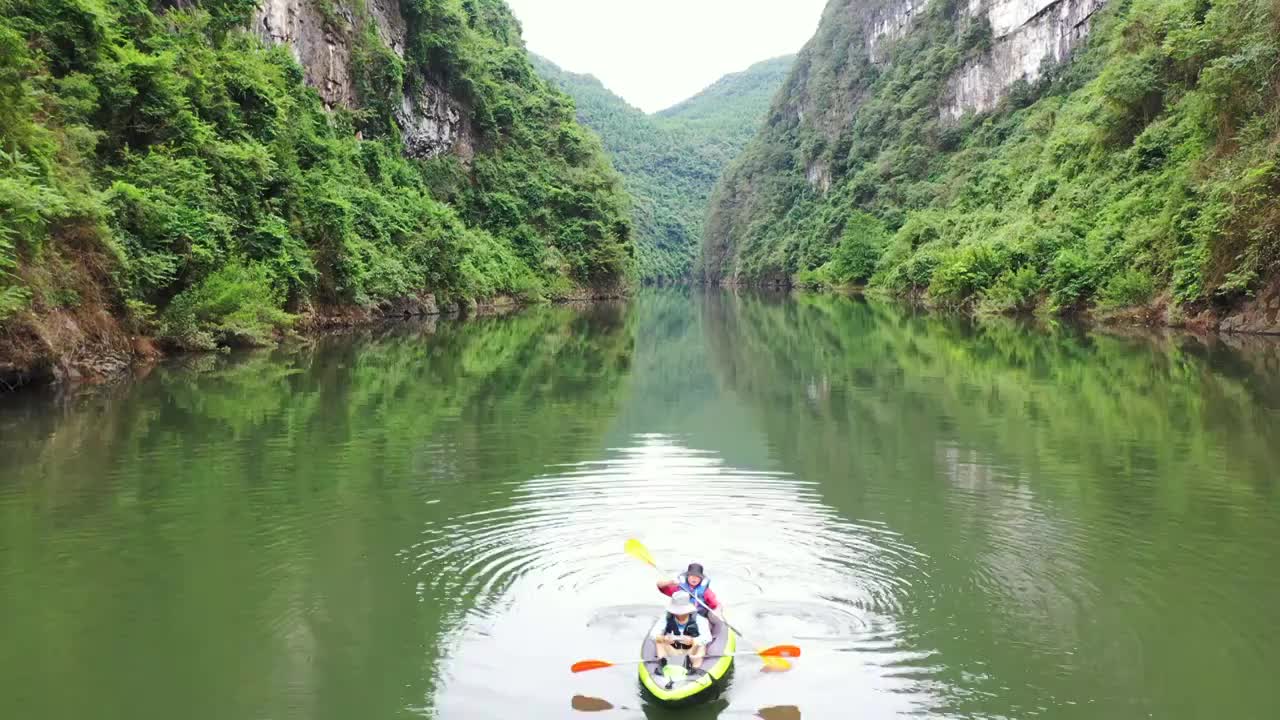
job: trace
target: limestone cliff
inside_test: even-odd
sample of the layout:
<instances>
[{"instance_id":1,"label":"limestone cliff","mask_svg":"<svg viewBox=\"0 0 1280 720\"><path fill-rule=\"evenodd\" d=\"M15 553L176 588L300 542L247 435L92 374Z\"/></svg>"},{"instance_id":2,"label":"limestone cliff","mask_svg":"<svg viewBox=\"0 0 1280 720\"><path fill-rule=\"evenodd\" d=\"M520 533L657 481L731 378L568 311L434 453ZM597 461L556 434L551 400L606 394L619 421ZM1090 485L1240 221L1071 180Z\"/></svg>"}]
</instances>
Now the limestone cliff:
<instances>
[{"instance_id":1,"label":"limestone cliff","mask_svg":"<svg viewBox=\"0 0 1280 720\"><path fill-rule=\"evenodd\" d=\"M1034 83L1048 64L1064 62L1087 34L1092 16L1104 6L1107 0L970 0L965 14L984 20L991 27L992 47L980 57L969 62L948 82L949 96L942 109L946 115L956 119L967 112L984 112L995 108L1019 79Z\"/></svg>"},{"instance_id":2,"label":"limestone cliff","mask_svg":"<svg viewBox=\"0 0 1280 720\"><path fill-rule=\"evenodd\" d=\"M362 100L354 71L357 45L366 26L373 26L378 41L404 61L408 23L401 9L400 0L262 0L251 21L251 28L264 42L288 45L303 68L307 82L319 92L328 107L358 108ZM467 107L431 79L423 79L412 92L404 94L397 104L394 115L401 131L406 154L417 159L426 159L452 152L467 163L473 155L474 139Z\"/></svg>"},{"instance_id":3,"label":"limestone cliff","mask_svg":"<svg viewBox=\"0 0 1280 720\"><path fill-rule=\"evenodd\" d=\"M1093 16L1108 0L830 0L817 33L801 54L763 134L765 144L789 144L798 154L798 174L809 190L825 196L847 171L845 153L861 129L856 116L872 96L872 85L887 74L944 73L928 102L941 130L960 121L965 115L992 111L1020 83L1035 83L1046 69L1065 61L1088 34ZM782 280L787 274L782 267L741 268L734 257L761 213L779 212L762 204L759 189L778 168L757 173L746 158L726 179L713 208L703 253L704 275L714 283L727 279ZM922 67L923 54L945 45L949 64Z\"/></svg>"},{"instance_id":4,"label":"limestone cliff","mask_svg":"<svg viewBox=\"0 0 1280 720\"><path fill-rule=\"evenodd\" d=\"M1017 81L1035 82L1048 64L1064 62L1089 31L1091 18L1108 0L968 0L955 8L958 25L976 22L990 31L990 47L948 79L948 95L941 109L948 117L957 118L968 112L984 112L995 108ZM928 5L928 0L892 0L870 15L867 50L874 63L885 63L892 43L907 34Z\"/></svg>"},{"instance_id":5,"label":"limestone cliff","mask_svg":"<svg viewBox=\"0 0 1280 720\"><path fill-rule=\"evenodd\" d=\"M702 257L708 282L864 286L942 306L989 313L1085 313L1253 332L1276 330L1280 311L1280 145L1280 5L1273 0L1126 0L831 0L815 36L804 50L761 132L721 181L713 197Z\"/></svg>"},{"instance_id":6,"label":"limestone cliff","mask_svg":"<svg viewBox=\"0 0 1280 720\"><path fill-rule=\"evenodd\" d=\"M942 110L955 118L966 112L991 110L1004 98L1010 88L1019 80L1033 82L1039 78L1045 64L1063 62L1088 33L1092 16L1106 4L1107 0L964 0L947 3L958 27L976 22L990 32L990 47L982 55L971 60L949 79L950 95ZM865 49L873 63L882 64L889 60L889 51L895 41L907 35L929 7L931 0L862 0L845 3L847 12L864 24Z\"/></svg>"},{"instance_id":7,"label":"limestone cliff","mask_svg":"<svg viewBox=\"0 0 1280 720\"><path fill-rule=\"evenodd\" d=\"M990 111L999 104L1019 81L1034 83L1048 66L1064 61L1088 33L1091 18L1108 0L832 0L826 11L826 26L845 30L854 41L851 48L822 32L806 49L799 64L807 67L796 72L798 94L789 101L799 123L811 122L833 141L847 129L848 120L859 105L865 86L841 82L839 69L846 64L868 63L875 69L889 64L895 44L910 34L927 11L947 15L957 34L981 37L988 46L947 77L945 96L938 98L938 111L944 118L958 119L967 113ZM810 158L805 171L810 186L825 193L832 184L831 168L819 158ZM808 83L809 78L832 78L841 95L829 99L832 82Z\"/></svg>"}]
</instances>

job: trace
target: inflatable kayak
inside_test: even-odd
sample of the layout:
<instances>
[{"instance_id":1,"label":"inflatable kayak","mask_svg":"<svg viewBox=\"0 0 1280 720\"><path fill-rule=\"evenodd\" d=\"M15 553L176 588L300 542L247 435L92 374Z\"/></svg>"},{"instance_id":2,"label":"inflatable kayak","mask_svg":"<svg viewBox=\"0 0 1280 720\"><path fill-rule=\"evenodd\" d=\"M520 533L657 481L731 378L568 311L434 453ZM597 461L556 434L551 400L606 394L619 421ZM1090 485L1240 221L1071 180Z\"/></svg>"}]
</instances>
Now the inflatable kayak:
<instances>
[{"instance_id":1,"label":"inflatable kayak","mask_svg":"<svg viewBox=\"0 0 1280 720\"><path fill-rule=\"evenodd\" d=\"M713 640L707 648L707 656L702 665L705 674L690 675L679 663L670 663L658 676L658 657L655 643L647 632L642 648L641 656L644 661L639 668L640 682L646 696L663 704L674 705L690 704L712 699L719 694L725 679L732 668L733 654L736 650L737 638L725 624L710 619ZM665 623L665 615L657 622Z\"/></svg>"}]
</instances>

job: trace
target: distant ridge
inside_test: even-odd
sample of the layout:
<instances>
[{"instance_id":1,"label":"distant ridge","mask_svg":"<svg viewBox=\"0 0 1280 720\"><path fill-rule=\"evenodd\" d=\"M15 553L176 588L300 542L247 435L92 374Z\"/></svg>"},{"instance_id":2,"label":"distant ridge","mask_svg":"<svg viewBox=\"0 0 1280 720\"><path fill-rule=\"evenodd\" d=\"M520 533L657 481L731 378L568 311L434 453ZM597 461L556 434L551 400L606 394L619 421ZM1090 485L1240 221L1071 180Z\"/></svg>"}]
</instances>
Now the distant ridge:
<instances>
[{"instance_id":1,"label":"distant ridge","mask_svg":"<svg viewBox=\"0 0 1280 720\"><path fill-rule=\"evenodd\" d=\"M579 121L598 133L634 200L635 240L639 274L643 280L654 282L675 281L689 276L698 257L711 190L729 163L740 154L762 124L770 103L786 78L794 57L788 56L760 62L743 71L725 76L694 96L652 116L632 106L592 75L567 72L545 58L533 56L534 65L540 74L575 99Z\"/></svg>"}]
</instances>

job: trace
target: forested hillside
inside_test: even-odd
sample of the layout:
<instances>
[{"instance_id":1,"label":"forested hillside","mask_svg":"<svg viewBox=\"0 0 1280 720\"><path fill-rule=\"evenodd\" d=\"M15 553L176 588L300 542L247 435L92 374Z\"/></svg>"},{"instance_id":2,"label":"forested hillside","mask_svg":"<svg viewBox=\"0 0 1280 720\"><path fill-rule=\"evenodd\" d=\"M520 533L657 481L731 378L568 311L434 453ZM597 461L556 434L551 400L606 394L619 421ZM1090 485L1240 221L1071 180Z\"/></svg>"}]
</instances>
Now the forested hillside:
<instances>
[{"instance_id":1,"label":"forested hillside","mask_svg":"<svg viewBox=\"0 0 1280 720\"><path fill-rule=\"evenodd\" d=\"M660 281L689 277L697 258L710 192L726 166L739 154L758 129L774 95L781 86L794 58L789 56L761 62L740 73L728 75L699 94L669 109L650 116L626 103L592 76L566 72L544 58L534 57L539 72L574 98L580 120L600 135L635 202L634 211L638 271L642 279Z\"/></svg>"},{"instance_id":2,"label":"forested hillside","mask_svg":"<svg viewBox=\"0 0 1280 720\"><path fill-rule=\"evenodd\" d=\"M721 172L740 154L761 127L772 102L788 77L795 60L794 54L760 62L741 72L727 75L694 96L654 115L660 125L691 143L696 143Z\"/></svg>"},{"instance_id":3,"label":"forested hillside","mask_svg":"<svg viewBox=\"0 0 1280 720\"><path fill-rule=\"evenodd\" d=\"M571 100L538 78L527 59L517 23L502 0L158 0L0 0L0 365L53 361L112 340L112 326L190 348L259 340L321 306L366 307L428 293L449 304L506 293L536 300L621 284L630 270L630 230L625 193L594 136L576 123Z\"/></svg>"},{"instance_id":4,"label":"forested hillside","mask_svg":"<svg viewBox=\"0 0 1280 720\"><path fill-rule=\"evenodd\" d=\"M1006 0L933 0L923 7L901 0L832 0L815 39L804 49L763 130L717 188L703 260L706 277L713 281L861 284L901 294L922 294L934 303L999 312L1042 309L1055 311L1157 305L1176 323L1184 314L1235 303L1267 288L1280 245L1280 2L1267 0L1037 0L1026 18L1004 25L1022 7ZM1025 38L1044 27L1050 41L1039 48ZM1040 58L1027 48L1049 57L1021 71L1015 61Z\"/></svg>"}]
</instances>

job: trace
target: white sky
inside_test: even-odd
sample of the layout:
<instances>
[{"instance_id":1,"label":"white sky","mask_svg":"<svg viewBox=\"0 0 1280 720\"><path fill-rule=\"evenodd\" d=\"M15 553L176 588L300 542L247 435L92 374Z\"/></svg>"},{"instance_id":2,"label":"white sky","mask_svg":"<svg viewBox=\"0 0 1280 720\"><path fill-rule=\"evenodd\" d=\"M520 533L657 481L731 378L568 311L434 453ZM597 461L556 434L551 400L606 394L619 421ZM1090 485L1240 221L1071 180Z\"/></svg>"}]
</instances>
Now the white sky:
<instances>
[{"instance_id":1,"label":"white sky","mask_svg":"<svg viewBox=\"0 0 1280 720\"><path fill-rule=\"evenodd\" d=\"M507 0L522 24L528 49L548 58L569 71L594 74L610 89L646 112L661 110L688 98L726 74L742 70L755 62L799 51L815 32L826 0Z\"/></svg>"}]
</instances>

